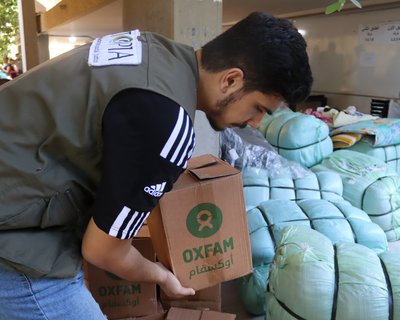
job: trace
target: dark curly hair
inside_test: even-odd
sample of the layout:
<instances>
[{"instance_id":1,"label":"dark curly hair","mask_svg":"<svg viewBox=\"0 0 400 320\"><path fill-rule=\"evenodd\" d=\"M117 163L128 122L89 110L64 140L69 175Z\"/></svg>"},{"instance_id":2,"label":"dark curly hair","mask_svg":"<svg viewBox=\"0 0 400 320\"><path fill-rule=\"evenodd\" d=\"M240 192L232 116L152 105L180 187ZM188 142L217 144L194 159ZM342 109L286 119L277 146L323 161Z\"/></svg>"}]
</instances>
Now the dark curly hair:
<instances>
[{"instance_id":1,"label":"dark curly hair","mask_svg":"<svg viewBox=\"0 0 400 320\"><path fill-rule=\"evenodd\" d=\"M217 72L228 68L239 67L244 73L244 92L258 91L268 94L279 94L289 105L294 105L305 100L310 93L313 80L306 50L306 41L290 21L277 18L262 12L254 12L202 47L201 63L205 70L212 72Z\"/></svg>"}]
</instances>

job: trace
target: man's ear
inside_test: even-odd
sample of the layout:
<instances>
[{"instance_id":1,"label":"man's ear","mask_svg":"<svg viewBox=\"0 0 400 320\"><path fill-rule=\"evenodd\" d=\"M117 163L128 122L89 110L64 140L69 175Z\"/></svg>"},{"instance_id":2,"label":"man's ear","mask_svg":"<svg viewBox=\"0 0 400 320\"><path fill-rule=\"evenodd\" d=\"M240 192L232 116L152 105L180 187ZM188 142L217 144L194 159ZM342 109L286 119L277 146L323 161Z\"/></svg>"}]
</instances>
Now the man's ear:
<instances>
[{"instance_id":1,"label":"man's ear","mask_svg":"<svg viewBox=\"0 0 400 320\"><path fill-rule=\"evenodd\" d=\"M224 93L236 91L242 88L244 84L244 74L241 68L231 68L226 70L222 73L220 80L220 87L222 92Z\"/></svg>"}]
</instances>

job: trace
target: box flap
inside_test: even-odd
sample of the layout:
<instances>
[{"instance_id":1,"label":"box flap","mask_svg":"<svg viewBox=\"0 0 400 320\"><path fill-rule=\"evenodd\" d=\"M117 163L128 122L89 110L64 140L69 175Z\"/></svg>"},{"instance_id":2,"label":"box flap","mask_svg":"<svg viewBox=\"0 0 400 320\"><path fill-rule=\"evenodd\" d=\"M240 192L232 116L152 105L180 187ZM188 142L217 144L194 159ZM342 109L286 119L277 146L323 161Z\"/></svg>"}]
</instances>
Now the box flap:
<instances>
[{"instance_id":1,"label":"box flap","mask_svg":"<svg viewBox=\"0 0 400 320\"><path fill-rule=\"evenodd\" d=\"M171 307L167 315L166 320L223 320L236 320L236 314L223 313L214 311L204 310L198 310L182 308Z\"/></svg>"},{"instance_id":2,"label":"box flap","mask_svg":"<svg viewBox=\"0 0 400 320\"><path fill-rule=\"evenodd\" d=\"M171 307L167 315L166 320L189 320L187 319L194 320L200 320L201 315L201 311L199 310L186 309L182 308Z\"/></svg>"},{"instance_id":3,"label":"box flap","mask_svg":"<svg viewBox=\"0 0 400 320\"><path fill-rule=\"evenodd\" d=\"M188 168L189 170L193 169L197 169L203 167L207 167L205 166L211 165L217 162L218 161L216 157L215 157L210 154L206 154L204 155L198 156L191 158L188 162Z\"/></svg>"},{"instance_id":4,"label":"box flap","mask_svg":"<svg viewBox=\"0 0 400 320\"><path fill-rule=\"evenodd\" d=\"M203 310L200 320L234 320L236 319L236 315L235 314L223 313L213 311L209 311L205 310L204 312Z\"/></svg>"},{"instance_id":5,"label":"box flap","mask_svg":"<svg viewBox=\"0 0 400 320\"><path fill-rule=\"evenodd\" d=\"M222 160L215 157L209 154L201 156L192 159L189 165L188 170L190 174L195 176L197 179L202 180L211 179L215 178L228 176L233 175L239 173L239 171Z\"/></svg>"}]
</instances>

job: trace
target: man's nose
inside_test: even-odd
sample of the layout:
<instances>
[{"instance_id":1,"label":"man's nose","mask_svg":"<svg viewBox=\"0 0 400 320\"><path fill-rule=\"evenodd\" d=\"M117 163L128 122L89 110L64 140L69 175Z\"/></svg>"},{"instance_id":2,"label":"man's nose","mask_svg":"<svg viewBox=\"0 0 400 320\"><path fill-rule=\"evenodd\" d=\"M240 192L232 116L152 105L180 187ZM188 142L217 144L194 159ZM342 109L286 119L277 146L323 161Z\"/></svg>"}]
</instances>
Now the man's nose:
<instances>
[{"instance_id":1,"label":"man's nose","mask_svg":"<svg viewBox=\"0 0 400 320\"><path fill-rule=\"evenodd\" d=\"M259 125L265 114L266 113L261 113L263 114L258 114L260 115L255 116L247 121L246 120L246 124L254 128L258 128Z\"/></svg>"}]
</instances>

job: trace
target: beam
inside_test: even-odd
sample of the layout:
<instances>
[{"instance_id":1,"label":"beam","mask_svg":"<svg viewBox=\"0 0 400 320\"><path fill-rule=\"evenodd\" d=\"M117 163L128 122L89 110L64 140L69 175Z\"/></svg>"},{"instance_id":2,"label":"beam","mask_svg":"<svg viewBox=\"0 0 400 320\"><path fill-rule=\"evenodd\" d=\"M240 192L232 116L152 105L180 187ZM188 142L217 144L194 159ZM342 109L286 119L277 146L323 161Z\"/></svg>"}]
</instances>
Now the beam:
<instances>
[{"instance_id":1,"label":"beam","mask_svg":"<svg viewBox=\"0 0 400 320\"><path fill-rule=\"evenodd\" d=\"M56 5L52 8L46 12L40 14L39 19L39 28L38 32L41 33L49 31L50 29L63 24L72 20L75 20L100 8L115 1L116 0L84 0L86 1L78 0L62 0Z\"/></svg>"},{"instance_id":2,"label":"beam","mask_svg":"<svg viewBox=\"0 0 400 320\"><path fill-rule=\"evenodd\" d=\"M38 43L37 45L36 20L35 5L34 0L18 0L19 23L20 27L21 51L22 64L24 72L30 69L39 64Z\"/></svg>"}]
</instances>

